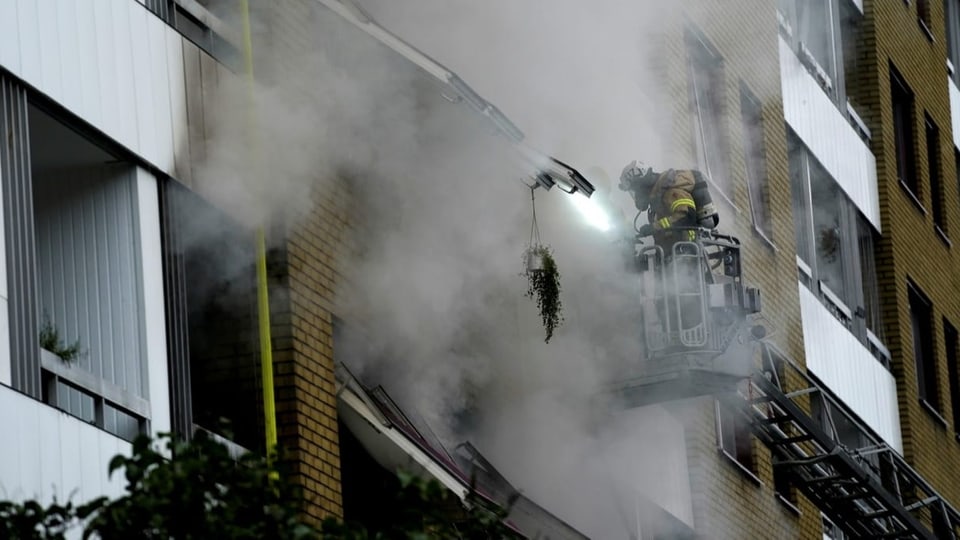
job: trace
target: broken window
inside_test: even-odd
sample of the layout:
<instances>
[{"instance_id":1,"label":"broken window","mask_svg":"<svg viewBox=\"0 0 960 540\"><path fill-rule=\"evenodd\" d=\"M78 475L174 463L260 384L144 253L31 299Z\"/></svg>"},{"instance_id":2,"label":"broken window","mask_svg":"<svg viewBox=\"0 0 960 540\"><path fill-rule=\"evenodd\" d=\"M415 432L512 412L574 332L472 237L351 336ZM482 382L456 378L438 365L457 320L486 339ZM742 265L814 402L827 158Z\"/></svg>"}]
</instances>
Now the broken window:
<instances>
[{"instance_id":1,"label":"broken window","mask_svg":"<svg viewBox=\"0 0 960 540\"><path fill-rule=\"evenodd\" d=\"M909 191L915 202L919 205L921 198L919 180L916 173L916 160L914 150L913 111L914 100L912 91L907 87L902 78L891 65L890 72L891 104L892 110L897 173L900 184Z\"/></svg>"},{"instance_id":2,"label":"broken window","mask_svg":"<svg viewBox=\"0 0 960 540\"><path fill-rule=\"evenodd\" d=\"M908 284L908 293L915 364L919 398L921 402L936 412L940 412L937 362L934 351L933 312L932 305L926 296L913 284Z\"/></svg>"},{"instance_id":3,"label":"broken window","mask_svg":"<svg viewBox=\"0 0 960 540\"><path fill-rule=\"evenodd\" d=\"M882 341L882 317L875 265L875 246L878 240L878 233L825 169L813 156L798 137L788 127L788 148L797 253L798 271L800 279L823 303L872 353L879 361L889 368L890 355Z\"/></svg>"},{"instance_id":4,"label":"broken window","mask_svg":"<svg viewBox=\"0 0 960 540\"><path fill-rule=\"evenodd\" d=\"M740 465L747 471L752 474L756 473L754 461L752 432L746 421L742 418L728 405L716 400L716 414L718 445L721 451Z\"/></svg>"},{"instance_id":5,"label":"broken window","mask_svg":"<svg viewBox=\"0 0 960 540\"><path fill-rule=\"evenodd\" d=\"M744 148L748 190L749 194L751 214L755 229L765 239L772 244L772 224L767 199L769 195L767 185L766 167L762 111L760 104L745 87L741 87L741 117L744 139Z\"/></svg>"},{"instance_id":6,"label":"broken window","mask_svg":"<svg viewBox=\"0 0 960 540\"><path fill-rule=\"evenodd\" d=\"M168 179L161 191L164 225L165 274L167 299L171 384L172 421L175 432L188 437L197 429L214 432L248 449L263 450L263 431L257 315L254 234L189 190Z\"/></svg>"},{"instance_id":7,"label":"broken window","mask_svg":"<svg viewBox=\"0 0 960 540\"><path fill-rule=\"evenodd\" d=\"M725 94L722 76L722 64L720 58L706 42L691 31L687 34L689 61L689 85L697 163L698 167L729 201L733 201L733 187L727 171L726 154L728 146L723 124L723 103Z\"/></svg>"}]
</instances>

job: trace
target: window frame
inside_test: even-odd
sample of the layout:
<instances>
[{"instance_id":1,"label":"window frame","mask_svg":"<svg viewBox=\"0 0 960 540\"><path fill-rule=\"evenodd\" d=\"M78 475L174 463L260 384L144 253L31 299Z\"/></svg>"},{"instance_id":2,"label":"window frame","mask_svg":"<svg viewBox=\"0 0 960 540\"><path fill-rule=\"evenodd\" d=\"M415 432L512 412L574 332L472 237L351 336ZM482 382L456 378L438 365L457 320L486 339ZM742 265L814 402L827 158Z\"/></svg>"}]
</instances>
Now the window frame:
<instances>
[{"instance_id":1,"label":"window frame","mask_svg":"<svg viewBox=\"0 0 960 540\"><path fill-rule=\"evenodd\" d=\"M922 212L926 212L922 202L921 180L918 173L916 150L916 136L914 123L915 113L915 95L891 62L889 69L890 73L890 104L893 122L894 136L895 163L898 181L909 197L918 207Z\"/></svg>"},{"instance_id":2,"label":"window frame","mask_svg":"<svg viewBox=\"0 0 960 540\"><path fill-rule=\"evenodd\" d=\"M934 42L935 38L932 29L932 14L931 7L929 3L930 0L916 0L917 16L918 24L929 41Z\"/></svg>"},{"instance_id":3,"label":"window frame","mask_svg":"<svg viewBox=\"0 0 960 540\"><path fill-rule=\"evenodd\" d=\"M709 183L715 188L714 193L724 200L738 212L739 210L734 202L735 186L730 174L729 151L729 134L726 123L726 94L723 59L716 50L699 32L689 27L686 32L687 72L688 96L694 142L695 157L699 171L704 173ZM705 75L708 81L709 88L702 91L698 81ZM701 94L705 94L707 98L706 102L701 100ZM716 141L710 141L712 134Z\"/></svg>"},{"instance_id":4,"label":"window frame","mask_svg":"<svg viewBox=\"0 0 960 540\"><path fill-rule=\"evenodd\" d=\"M17 80L0 74L0 89L11 94L11 99L0 105L0 126L9 131L10 144L0 149L0 167L13 172L0 178L4 219L4 233L8 261L19 262L8 267L7 281L14 286L9 297L11 354L11 388L127 441L150 430L151 410L148 362L144 333L142 262L137 239L141 217L135 194L135 156L102 135L60 105L24 87ZM76 138L70 145L81 144L102 152L108 164L127 170L122 181L130 184L127 200L131 229L125 229L132 237L131 259L111 267L127 277L131 296L114 304L132 308L137 335L130 342L132 350L119 355L125 369L135 373L137 389L128 388L100 374L106 355L96 357L100 364L86 368L66 364L62 358L44 349L38 338L42 329L41 320L49 315L43 311L41 243L39 221L43 206L35 191L38 186L36 151L28 133L32 122L41 120ZM86 302L87 298L80 295L72 298L71 313L87 316L99 308ZM123 415L127 429L118 428L118 414ZM63 251L62 258L70 258L76 251ZM73 283L71 288L80 289L88 286ZM74 336L62 335L68 345ZM84 355L90 345L80 343ZM76 165L76 171L85 170L86 165ZM108 229L107 236L115 235L115 229ZM117 243L126 245L125 241L114 238ZM101 263L99 251L93 255ZM56 328L58 321L47 321ZM89 405L76 405L81 400ZM132 314L120 313L121 318Z\"/></svg>"},{"instance_id":5,"label":"window frame","mask_svg":"<svg viewBox=\"0 0 960 540\"><path fill-rule=\"evenodd\" d=\"M765 135L763 116L763 108L760 102L742 81L740 87L740 98L741 126L743 133L743 145L746 180L752 223L755 232L772 247L776 247L773 241L773 231L769 200L770 194L767 175Z\"/></svg>"},{"instance_id":6,"label":"window frame","mask_svg":"<svg viewBox=\"0 0 960 540\"><path fill-rule=\"evenodd\" d=\"M958 73L957 66L960 66L960 0L944 0L944 15L945 31L947 54L948 74L955 84L960 85L960 73Z\"/></svg>"},{"instance_id":7,"label":"window frame","mask_svg":"<svg viewBox=\"0 0 960 540\"><path fill-rule=\"evenodd\" d=\"M926 150L926 159L928 171L928 178L931 201L931 210L935 231L942 240L949 245L948 226L944 203L945 194L943 190L941 156L940 149L941 141L939 128L926 111L924 117L924 131Z\"/></svg>"},{"instance_id":8,"label":"window frame","mask_svg":"<svg viewBox=\"0 0 960 540\"><path fill-rule=\"evenodd\" d=\"M759 485L764 484L757 475L757 466L752 431L727 404L715 398L714 403L715 413L716 443L718 452L729 460L752 481ZM733 448L727 448L728 439L732 438ZM732 423L733 429L732 433L728 431Z\"/></svg>"},{"instance_id":9,"label":"window frame","mask_svg":"<svg viewBox=\"0 0 960 540\"><path fill-rule=\"evenodd\" d=\"M945 359L947 363L949 382L949 390L953 423L952 424L955 439L960 441L960 370L958 352L960 349L960 334L956 328L950 323L948 319L943 318L945 354Z\"/></svg>"},{"instance_id":10,"label":"window frame","mask_svg":"<svg viewBox=\"0 0 960 540\"><path fill-rule=\"evenodd\" d=\"M847 0L819 0L827 4L824 13L829 21L828 47L832 66L823 66L806 45L802 38L804 31L801 24L799 3L808 0L779 0L777 7L778 18L782 21L780 25L781 35L789 44L801 62L819 84L824 92L858 132L863 130L861 116L855 111L850 102L846 79L849 60L846 54L846 46L850 38L849 31L845 25L850 25L853 15L857 17L856 23L859 27L863 21L863 14L851 7L846 6ZM824 74L829 78L829 84L824 78Z\"/></svg>"},{"instance_id":11,"label":"window frame","mask_svg":"<svg viewBox=\"0 0 960 540\"><path fill-rule=\"evenodd\" d=\"M940 402L939 375L935 344L934 311L932 302L913 282L908 280L907 284L908 304L911 321L911 333L913 344L914 365L916 372L915 381L917 385L919 401L942 422L942 408Z\"/></svg>"},{"instance_id":12,"label":"window frame","mask_svg":"<svg viewBox=\"0 0 960 540\"><path fill-rule=\"evenodd\" d=\"M802 282L841 323L857 338L886 369L891 370L891 356L882 339L874 330L883 330L868 328L866 319L868 302L878 311L882 311L878 285L872 288L873 293L869 298L864 276L873 266L865 263L865 236L869 235L870 249L875 254L879 234L810 151L788 125L787 130L789 172L791 180L792 207L794 212L798 271ZM830 181L838 194L838 226L841 251L844 294L843 298L823 280L823 269L819 268L813 198L813 177L815 169L822 177L820 181Z\"/></svg>"}]
</instances>

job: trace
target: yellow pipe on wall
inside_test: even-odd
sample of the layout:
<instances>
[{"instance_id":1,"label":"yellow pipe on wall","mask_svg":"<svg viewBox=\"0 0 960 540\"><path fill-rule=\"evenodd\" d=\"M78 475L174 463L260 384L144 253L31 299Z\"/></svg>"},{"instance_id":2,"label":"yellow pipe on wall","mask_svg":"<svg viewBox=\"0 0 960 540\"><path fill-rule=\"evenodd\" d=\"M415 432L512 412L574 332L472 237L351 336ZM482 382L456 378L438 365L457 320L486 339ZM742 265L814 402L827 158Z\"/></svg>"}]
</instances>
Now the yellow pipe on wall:
<instances>
[{"instance_id":1,"label":"yellow pipe on wall","mask_svg":"<svg viewBox=\"0 0 960 540\"><path fill-rule=\"evenodd\" d=\"M266 260L265 235L263 225L257 228L255 241L256 252L257 295L263 408L264 414L265 438L267 456L271 459L277 445L277 430L275 406L271 332ZM253 90L253 63L251 25L249 7L249 0L240 0L242 24L244 68L247 79L250 107L254 107ZM250 110L249 127L251 137L256 138L254 117Z\"/></svg>"}]
</instances>

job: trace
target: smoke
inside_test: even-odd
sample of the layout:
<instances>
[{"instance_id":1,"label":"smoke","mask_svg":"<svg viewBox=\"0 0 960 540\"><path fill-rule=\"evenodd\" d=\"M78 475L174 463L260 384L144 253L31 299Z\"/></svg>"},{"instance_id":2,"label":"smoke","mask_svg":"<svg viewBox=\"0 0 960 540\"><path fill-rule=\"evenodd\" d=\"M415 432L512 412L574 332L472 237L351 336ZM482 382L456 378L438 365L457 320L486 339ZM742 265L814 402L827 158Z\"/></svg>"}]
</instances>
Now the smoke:
<instances>
[{"instance_id":1,"label":"smoke","mask_svg":"<svg viewBox=\"0 0 960 540\"><path fill-rule=\"evenodd\" d=\"M464 104L450 103L422 71L312 2L290 2L300 8L297 24L278 22L272 8L259 5L254 24L259 46L257 62L264 74L250 91L242 84L221 85L205 160L196 168L198 191L252 225L273 220L295 228L325 192L346 181L356 201L352 257L339 261L338 314L349 326L336 354L368 382L382 384L406 407L419 411L448 441L469 438L522 490L579 529L596 538L637 537L638 501L654 499L677 519L692 526L683 423L658 406L612 416L596 398L604 383L631 376L641 345L635 278L624 270L620 244L585 225L564 193L535 191L541 239L553 248L561 273L565 323L547 345L533 303L526 298L521 256L529 241L532 215L528 170L518 165L511 147ZM620 0L599 3L547 0L474 2L451 0L446 2L369 0L361 3L388 28L455 71L524 130L528 143L585 171L596 166L597 197L632 217L632 202L612 185L622 166L633 158L658 168L685 166L665 144L673 130L665 89L661 31L681 16L679 2Z\"/></svg>"}]
</instances>

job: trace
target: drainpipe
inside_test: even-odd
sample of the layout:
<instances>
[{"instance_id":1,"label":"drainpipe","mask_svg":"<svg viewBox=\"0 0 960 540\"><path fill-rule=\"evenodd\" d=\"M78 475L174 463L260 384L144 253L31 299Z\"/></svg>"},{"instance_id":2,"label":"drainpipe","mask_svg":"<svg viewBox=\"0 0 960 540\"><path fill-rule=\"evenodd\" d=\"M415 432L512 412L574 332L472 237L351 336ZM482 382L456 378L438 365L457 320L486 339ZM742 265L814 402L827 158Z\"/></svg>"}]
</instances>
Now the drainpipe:
<instances>
[{"instance_id":1,"label":"drainpipe","mask_svg":"<svg viewBox=\"0 0 960 540\"><path fill-rule=\"evenodd\" d=\"M277 432L274 390L271 332L266 264L265 234L263 224L257 228L255 238L256 252L257 295L263 408L264 414L265 440L268 459L272 459L277 445ZM249 7L249 0L240 0L242 23L244 68L246 76L249 95L249 106L253 107L255 102L253 98L253 64L251 26ZM251 112L249 126L251 136L256 140L254 118Z\"/></svg>"}]
</instances>

